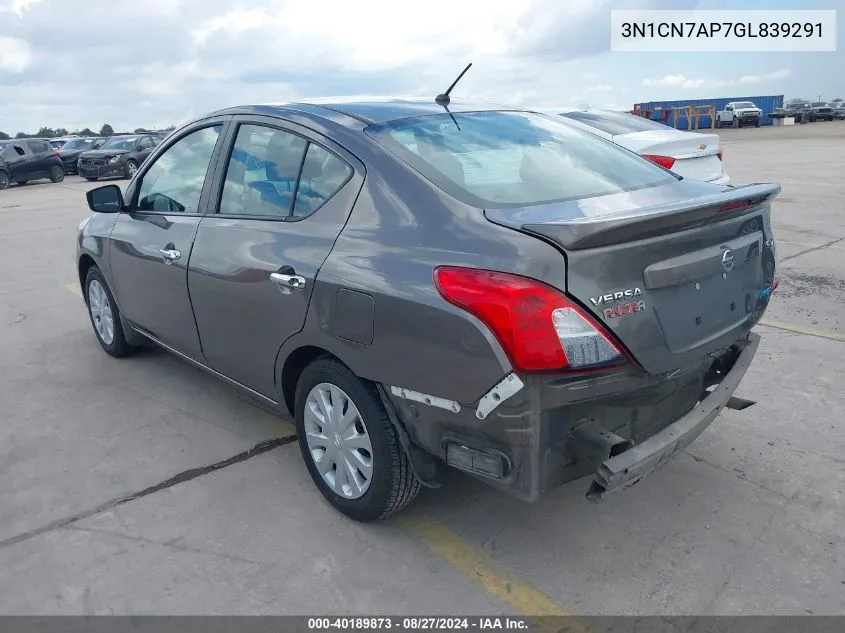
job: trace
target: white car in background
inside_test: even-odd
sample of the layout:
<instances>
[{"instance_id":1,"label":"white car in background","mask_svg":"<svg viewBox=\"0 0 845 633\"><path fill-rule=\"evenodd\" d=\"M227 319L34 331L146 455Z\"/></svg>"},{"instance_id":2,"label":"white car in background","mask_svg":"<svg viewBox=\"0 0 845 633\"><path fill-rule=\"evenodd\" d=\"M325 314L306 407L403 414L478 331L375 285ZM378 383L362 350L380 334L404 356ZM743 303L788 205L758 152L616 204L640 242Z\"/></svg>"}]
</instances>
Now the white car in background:
<instances>
[{"instance_id":1,"label":"white car in background","mask_svg":"<svg viewBox=\"0 0 845 633\"><path fill-rule=\"evenodd\" d=\"M579 127L610 140L685 178L726 185L730 184L730 179L724 170L719 135L710 133L688 132L672 128L661 123L628 113L594 109L561 108L551 109L538 110L548 115L561 115Z\"/></svg>"}]
</instances>

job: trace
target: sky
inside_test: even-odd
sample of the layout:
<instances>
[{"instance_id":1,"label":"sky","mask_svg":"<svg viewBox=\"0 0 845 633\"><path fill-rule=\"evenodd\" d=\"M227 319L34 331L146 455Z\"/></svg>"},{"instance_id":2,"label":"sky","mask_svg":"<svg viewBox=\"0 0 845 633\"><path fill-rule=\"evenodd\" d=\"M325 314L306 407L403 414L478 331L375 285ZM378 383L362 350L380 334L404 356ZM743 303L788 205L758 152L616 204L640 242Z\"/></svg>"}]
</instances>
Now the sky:
<instances>
[{"instance_id":1,"label":"sky","mask_svg":"<svg viewBox=\"0 0 845 633\"><path fill-rule=\"evenodd\" d=\"M162 0L119 2L112 0L0 0L0 132L35 132L40 126L97 129L105 122L117 129L162 128L222 107L342 95L403 95L434 96L444 90L469 61L474 65L453 93L454 97L538 107L565 105L631 109L636 102L779 94L815 100L845 97L845 7L840 0L478 0ZM628 53L610 51L610 9L678 9L838 9L838 51L809 53Z\"/></svg>"}]
</instances>

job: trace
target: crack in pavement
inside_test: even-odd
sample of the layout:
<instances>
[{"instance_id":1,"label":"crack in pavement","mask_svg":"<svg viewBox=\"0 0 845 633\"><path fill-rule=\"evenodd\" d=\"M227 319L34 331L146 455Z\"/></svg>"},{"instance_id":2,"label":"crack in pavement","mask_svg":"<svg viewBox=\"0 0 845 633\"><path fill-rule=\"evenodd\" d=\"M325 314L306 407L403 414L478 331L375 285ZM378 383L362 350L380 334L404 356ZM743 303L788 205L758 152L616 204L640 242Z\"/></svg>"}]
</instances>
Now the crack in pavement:
<instances>
[{"instance_id":1,"label":"crack in pavement","mask_svg":"<svg viewBox=\"0 0 845 633\"><path fill-rule=\"evenodd\" d=\"M132 501L142 498L238 463L240 463L284 445L291 443L297 439L296 434L262 441L251 448L226 459L206 466L189 469L150 487L112 499L95 507L55 521L34 529L0 541L0 550L31 539L46 533L60 529Z\"/></svg>"},{"instance_id":2,"label":"crack in pavement","mask_svg":"<svg viewBox=\"0 0 845 633\"><path fill-rule=\"evenodd\" d=\"M807 249L786 257L780 259L780 263L788 261L809 253L827 248L845 240L845 237L841 237L821 245Z\"/></svg>"}]
</instances>

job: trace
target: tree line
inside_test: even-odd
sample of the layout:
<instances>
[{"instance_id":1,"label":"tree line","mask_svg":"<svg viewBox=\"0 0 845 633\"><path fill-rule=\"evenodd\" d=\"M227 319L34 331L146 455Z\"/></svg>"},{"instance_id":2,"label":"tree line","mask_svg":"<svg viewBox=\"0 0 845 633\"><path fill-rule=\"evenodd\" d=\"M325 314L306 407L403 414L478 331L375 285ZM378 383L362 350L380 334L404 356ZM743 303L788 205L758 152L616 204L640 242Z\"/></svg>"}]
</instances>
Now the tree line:
<instances>
[{"instance_id":1,"label":"tree line","mask_svg":"<svg viewBox=\"0 0 845 633\"><path fill-rule=\"evenodd\" d=\"M107 123L100 128L99 132L95 132L87 127L70 133L66 128L58 128L42 127L35 133L17 132L14 137L15 139L36 138L53 138L71 135L71 134L83 137L105 137L115 135L116 133L111 125ZM9 140L14 138L4 131L0 131L0 140ZM156 131L138 127L132 133L138 134ZM172 125L164 129L167 131L173 130L175 126Z\"/></svg>"}]
</instances>

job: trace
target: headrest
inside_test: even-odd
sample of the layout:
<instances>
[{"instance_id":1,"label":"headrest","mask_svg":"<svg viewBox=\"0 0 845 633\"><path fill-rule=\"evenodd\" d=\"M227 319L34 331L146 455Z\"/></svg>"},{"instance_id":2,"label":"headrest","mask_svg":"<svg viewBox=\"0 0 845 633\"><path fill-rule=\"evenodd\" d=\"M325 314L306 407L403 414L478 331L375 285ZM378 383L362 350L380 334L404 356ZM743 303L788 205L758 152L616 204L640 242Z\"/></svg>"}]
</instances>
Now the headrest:
<instances>
[{"instance_id":1,"label":"headrest","mask_svg":"<svg viewBox=\"0 0 845 633\"><path fill-rule=\"evenodd\" d=\"M267 179L273 181L287 181L296 179L302 155L300 148L304 149L305 141L289 133L280 131L275 133L270 139L266 148L265 159L265 171Z\"/></svg>"}]
</instances>

